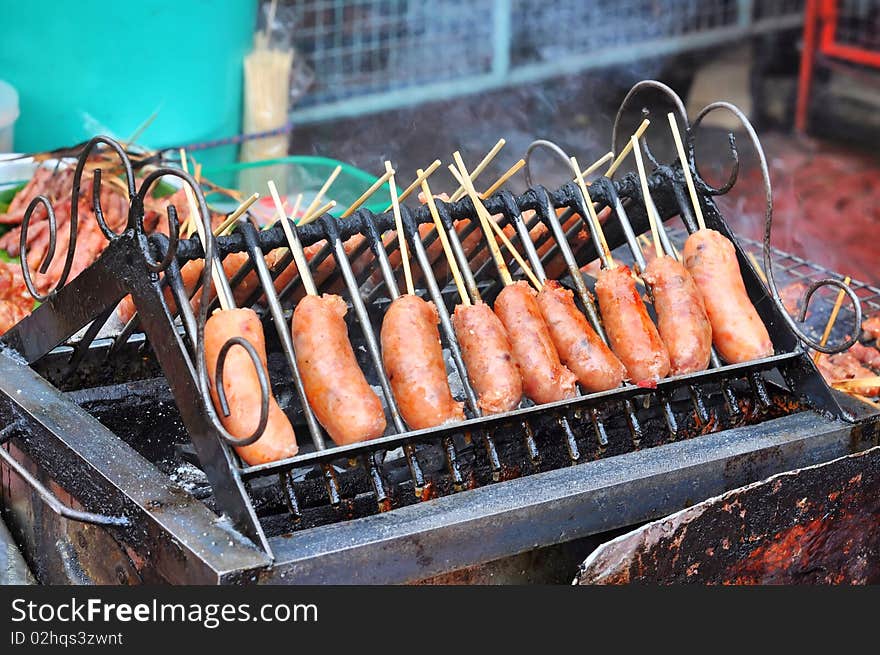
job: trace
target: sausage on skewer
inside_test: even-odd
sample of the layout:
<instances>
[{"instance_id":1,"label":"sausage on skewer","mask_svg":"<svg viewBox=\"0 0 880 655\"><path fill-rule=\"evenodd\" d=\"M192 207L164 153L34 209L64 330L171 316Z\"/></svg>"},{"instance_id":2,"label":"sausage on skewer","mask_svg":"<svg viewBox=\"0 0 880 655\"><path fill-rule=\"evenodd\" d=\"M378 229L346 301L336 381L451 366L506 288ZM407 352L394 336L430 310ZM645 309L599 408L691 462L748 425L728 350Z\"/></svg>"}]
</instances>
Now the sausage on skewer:
<instances>
[{"instance_id":1,"label":"sausage on skewer","mask_svg":"<svg viewBox=\"0 0 880 655\"><path fill-rule=\"evenodd\" d=\"M329 294L320 297L308 267L305 253L297 234L288 219L274 183L270 181L268 185L282 222L282 226L296 266L303 272L301 278L307 295L297 304L293 314L291 328L295 357L302 380L306 398L316 417L336 444L345 445L375 438L383 434L386 426L384 412L381 402L364 377L351 346L344 317L348 308L341 297ZM298 208L301 199L300 195L295 203Z\"/></svg>"},{"instance_id":2,"label":"sausage on skewer","mask_svg":"<svg viewBox=\"0 0 880 655\"><path fill-rule=\"evenodd\" d=\"M768 332L751 301L745 288L734 246L725 236L715 230L707 229L676 120L671 111L667 116L680 160L699 229L690 235L686 241L683 252L683 261L702 296L713 333L713 342L720 356L729 363L741 363L774 355L774 348Z\"/></svg>"},{"instance_id":3,"label":"sausage on skewer","mask_svg":"<svg viewBox=\"0 0 880 655\"><path fill-rule=\"evenodd\" d=\"M413 429L425 429L464 418L462 403L456 402L452 396L447 377L438 328L438 315L433 303L427 302L415 295L405 294L393 301L386 312L380 332L383 363L389 378L393 393L404 421Z\"/></svg>"},{"instance_id":4,"label":"sausage on skewer","mask_svg":"<svg viewBox=\"0 0 880 655\"><path fill-rule=\"evenodd\" d=\"M702 229L690 235L685 244L683 252L684 263L691 274L703 298L713 334L713 342L720 356L728 363L740 363L772 356L774 349L767 330L750 300L743 281L733 244L716 230Z\"/></svg>"},{"instance_id":5,"label":"sausage on skewer","mask_svg":"<svg viewBox=\"0 0 880 655\"><path fill-rule=\"evenodd\" d=\"M403 419L413 429L431 428L448 422L464 419L463 405L453 398L447 377L438 328L439 317L435 306L415 295L412 274L408 257L408 249L399 208L395 179L392 172L389 179L396 230L407 293L396 298L386 311L380 332L383 365L388 375L394 396ZM390 163L386 161L386 171L392 171Z\"/></svg>"},{"instance_id":6,"label":"sausage on skewer","mask_svg":"<svg viewBox=\"0 0 880 655\"><path fill-rule=\"evenodd\" d=\"M654 306L658 319L658 329L669 355L671 375L679 375L705 370L709 365L712 342L712 330L701 295L691 275L680 262L669 256L654 258L648 265L642 277L652 290Z\"/></svg>"},{"instance_id":7,"label":"sausage on skewer","mask_svg":"<svg viewBox=\"0 0 880 655\"><path fill-rule=\"evenodd\" d=\"M603 269L599 273L595 288L602 316L612 349L624 365L632 381L636 384L659 380L669 374L670 368L669 355L656 327L652 321L638 292L630 270L626 265Z\"/></svg>"},{"instance_id":8,"label":"sausage on skewer","mask_svg":"<svg viewBox=\"0 0 880 655\"><path fill-rule=\"evenodd\" d=\"M381 401L366 380L359 366L348 336L348 330L344 319L347 309L345 301L338 295L326 294L322 296L308 295L301 300L294 311L292 321L292 333L297 362L302 378L306 394L318 420L336 444L345 445L382 436L387 425Z\"/></svg>"},{"instance_id":9,"label":"sausage on skewer","mask_svg":"<svg viewBox=\"0 0 880 655\"><path fill-rule=\"evenodd\" d=\"M224 386L229 412L228 417L222 414L215 384L215 375L219 352L225 343L232 337L243 337L253 346L259 356L261 366L267 371L265 341L261 323L257 314L251 309L232 309L216 311L205 324L205 353L213 400L223 425L234 437L243 438L250 436L258 426L261 395L258 375L248 354L242 347L233 346L228 350L224 367ZM265 429L260 437L252 444L234 449L248 465L257 465L291 457L297 454L298 448L293 427L270 392L268 418Z\"/></svg>"},{"instance_id":10,"label":"sausage on skewer","mask_svg":"<svg viewBox=\"0 0 880 655\"><path fill-rule=\"evenodd\" d=\"M536 293L528 283L522 280L506 285L495 300L494 309L505 328L511 340L513 355L522 376L525 395L537 403L542 404L576 397L575 376L561 361L548 327L541 313L536 297Z\"/></svg>"},{"instance_id":11,"label":"sausage on skewer","mask_svg":"<svg viewBox=\"0 0 880 655\"><path fill-rule=\"evenodd\" d=\"M626 377L626 370L620 361L592 328L584 315L575 304L572 291L563 287L555 280L548 280L538 294L537 301L543 316L549 328L552 339L562 361L576 376L578 381L585 391L592 393L612 389L619 386Z\"/></svg>"},{"instance_id":12,"label":"sausage on skewer","mask_svg":"<svg viewBox=\"0 0 880 655\"><path fill-rule=\"evenodd\" d=\"M630 141L637 166L645 208L649 221L654 247L645 253L645 258L649 260L643 272L643 278L653 297L659 333L667 349L670 362L670 371L674 376L705 370L711 360L712 330L701 295L691 275L676 257L675 251L670 247L670 254L664 254L663 242L661 238L662 222L651 197L650 190L638 139L634 134Z\"/></svg>"}]
</instances>

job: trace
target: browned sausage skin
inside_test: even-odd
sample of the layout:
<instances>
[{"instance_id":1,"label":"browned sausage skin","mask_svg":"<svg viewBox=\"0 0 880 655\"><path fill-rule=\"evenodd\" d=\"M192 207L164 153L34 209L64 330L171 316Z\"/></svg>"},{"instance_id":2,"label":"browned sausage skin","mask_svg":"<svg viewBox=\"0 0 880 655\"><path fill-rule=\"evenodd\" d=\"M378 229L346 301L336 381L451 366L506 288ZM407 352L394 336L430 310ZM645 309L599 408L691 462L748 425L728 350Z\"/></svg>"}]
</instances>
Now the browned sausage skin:
<instances>
[{"instance_id":1,"label":"browned sausage skin","mask_svg":"<svg viewBox=\"0 0 880 655\"><path fill-rule=\"evenodd\" d=\"M584 390L591 393L612 389L620 385L626 377L626 370L621 362L595 332L581 311L575 305L572 292L553 280L548 280L538 294L537 299L541 312L549 328L551 336L562 361L576 376Z\"/></svg>"},{"instance_id":2,"label":"browned sausage skin","mask_svg":"<svg viewBox=\"0 0 880 655\"><path fill-rule=\"evenodd\" d=\"M258 426L260 417L261 395L258 375L247 352L241 346L233 346L228 350L225 363L223 384L230 416L222 416L215 385L215 375L219 352L225 343L232 337L240 336L247 340L258 353L263 369L267 370L265 342L261 323L256 313L248 308L216 311L205 324L205 354L214 405L224 427L236 438L245 438L250 436ZM293 427L270 392L268 422L262 435L252 444L235 449L244 462L250 465L264 464L297 455L298 449Z\"/></svg>"},{"instance_id":3,"label":"browned sausage skin","mask_svg":"<svg viewBox=\"0 0 880 655\"><path fill-rule=\"evenodd\" d=\"M599 271L595 288L603 321L612 349L624 365L632 381L637 384L655 381L668 375L670 368L669 355L656 327L652 321L637 290L629 268L624 265Z\"/></svg>"},{"instance_id":4,"label":"browned sausage skin","mask_svg":"<svg viewBox=\"0 0 880 655\"><path fill-rule=\"evenodd\" d=\"M773 344L765 327L747 294L733 244L716 230L703 229L693 233L687 239L683 252L683 260L702 296L713 333L713 341L719 355L728 363L740 363L771 356L774 352Z\"/></svg>"},{"instance_id":5,"label":"browned sausage skin","mask_svg":"<svg viewBox=\"0 0 880 655\"><path fill-rule=\"evenodd\" d=\"M447 422L465 419L462 404L454 400L449 387L438 329L438 315L433 303L427 302L417 296L406 294L393 301L386 312L380 332L383 363L389 378L394 396L403 419L413 429L431 428Z\"/></svg>"},{"instance_id":6,"label":"browned sausage skin","mask_svg":"<svg viewBox=\"0 0 880 655\"><path fill-rule=\"evenodd\" d=\"M536 292L524 281L519 281L505 287L495 300L494 310L504 326L511 342L513 355L522 376L524 391L529 398L540 404L572 398L577 395L575 375L562 364L546 323L542 315L536 299Z\"/></svg>"},{"instance_id":7,"label":"browned sausage skin","mask_svg":"<svg viewBox=\"0 0 880 655\"><path fill-rule=\"evenodd\" d=\"M386 422L381 401L366 380L359 366L348 336L348 330L344 319L347 309L345 301L337 295L326 294L322 297L309 295L299 302L293 314L292 331L296 359L309 403L318 419L336 444L345 445L379 437L385 432Z\"/></svg>"},{"instance_id":8,"label":"browned sausage skin","mask_svg":"<svg viewBox=\"0 0 880 655\"><path fill-rule=\"evenodd\" d=\"M643 276L646 283L651 287L654 300L654 307L657 314L659 332L668 350L672 375L680 375L705 370L709 364L712 342L712 330L701 295L691 275L680 262L669 256L652 259L647 266Z\"/></svg>"},{"instance_id":9,"label":"browned sausage skin","mask_svg":"<svg viewBox=\"0 0 880 655\"><path fill-rule=\"evenodd\" d=\"M452 318L452 322L469 378L478 398L479 407L484 414L491 414L514 410L519 405L523 392L522 378L512 355L510 341L500 320L485 303L478 302L473 305L457 305Z\"/></svg>"}]
</instances>

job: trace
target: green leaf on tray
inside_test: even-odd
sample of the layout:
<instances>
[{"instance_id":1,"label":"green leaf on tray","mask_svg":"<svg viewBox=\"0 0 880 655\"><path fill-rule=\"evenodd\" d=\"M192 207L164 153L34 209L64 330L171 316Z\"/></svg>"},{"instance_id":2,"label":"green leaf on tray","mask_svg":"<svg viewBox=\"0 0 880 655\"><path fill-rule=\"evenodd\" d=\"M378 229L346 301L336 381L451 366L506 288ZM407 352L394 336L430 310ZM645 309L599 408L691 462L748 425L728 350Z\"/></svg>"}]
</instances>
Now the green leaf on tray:
<instances>
[{"instance_id":1,"label":"green leaf on tray","mask_svg":"<svg viewBox=\"0 0 880 655\"><path fill-rule=\"evenodd\" d=\"M0 191L0 213L5 213L7 210L14 197L19 191L25 187L25 183L20 184L20 185Z\"/></svg>"}]
</instances>

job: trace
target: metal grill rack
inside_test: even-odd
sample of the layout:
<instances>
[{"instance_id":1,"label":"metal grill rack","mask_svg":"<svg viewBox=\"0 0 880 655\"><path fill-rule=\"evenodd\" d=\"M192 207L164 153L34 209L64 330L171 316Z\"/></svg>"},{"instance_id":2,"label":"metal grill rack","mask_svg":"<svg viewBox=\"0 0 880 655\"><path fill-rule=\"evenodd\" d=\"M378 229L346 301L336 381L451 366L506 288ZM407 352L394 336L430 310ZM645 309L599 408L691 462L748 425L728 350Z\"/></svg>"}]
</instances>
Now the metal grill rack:
<instances>
[{"instance_id":1,"label":"metal grill rack","mask_svg":"<svg viewBox=\"0 0 880 655\"><path fill-rule=\"evenodd\" d=\"M400 419L378 351L377 329L396 284L383 234L395 227L392 215L361 210L345 220L327 215L296 230L305 246L323 241L341 276L337 289L351 305L350 338L363 349L361 365L384 398L390 428L382 438L347 446L330 446L305 399L282 303L295 302L296 278L277 296L263 254L288 244L279 225L259 233L247 222L228 238L178 241L175 213L169 212L172 237L144 235L139 201L160 175L175 175L193 187L200 199L200 217L209 235L208 218L197 184L177 169L152 172L133 196L128 229L121 234L105 233L111 244L91 267L47 297L37 310L3 337L0 355L0 411L9 412L13 445L37 457L52 443L98 443L114 436L79 408L92 403L103 421L131 431L129 404L155 408L157 436L131 442L143 453L158 451L174 461L196 463L206 478L201 497L268 556L279 550L317 566L345 539L367 538L360 519L380 518L396 539L405 538L408 510L431 524L435 537L451 527L442 508L457 507L454 516L492 510L481 527L498 526L499 515L507 515L505 544L523 545L517 529L546 511L559 512L587 494L592 472L616 467L614 455L645 455L641 463L665 470L654 481L671 492L685 472L657 448L694 442L689 452L710 467L726 459L724 438L730 434L754 444L797 421L810 425L818 446L779 445L787 455L820 456L855 419L840 397L826 387L800 342L811 339L788 320L776 291L765 286L712 200L736 183L736 166L724 187L712 188L701 179L692 160L707 224L734 241L747 290L774 343L775 355L745 364L723 365L717 361L706 371L659 381L655 389L630 385L545 405L524 404L510 413L481 417L468 384L449 319L450 302L427 257L434 236L420 234L419 225L433 223L427 208L402 209L404 229L420 274L419 290L438 306L448 370L468 408L467 420L424 430L409 430ZM242 464L218 423L204 368L204 325L210 305L203 294L198 317L191 311L178 271L187 260L223 258L234 252L248 252L249 264L259 272L268 335L272 386L296 424L302 450L293 458L255 466ZM518 244L538 274L555 258L562 258L570 287L599 335L604 333L579 265L596 258L595 237L572 247L564 224L588 213L579 187L570 183L553 192L537 185L518 197L503 190L485 201L489 211L514 227ZM616 181L598 180L592 185L592 200L614 210L604 229L609 245L641 256L635 237L649 228L636 177L629 173ZM688 232L696 229L680 166L656 163L648 182L663 221L680 217ZM101 382L102 388L74 388L66 400L53 388L82 365L97 368L152 358L165 375L147 372L143 381ZM87 515L89 522L118 527L142 510L100 502L114 493L43 456L64 488L92 488L82 498L94 510L110 507L127 515ZM478 225L470 200L439 204L440 215L458 259L469 269L486 244L464 253L460 240ZM145 337L128 329L109 343L94 340L98 330L126 292L135 296ZM489 303L501 285L490 265L474 269L473 285ZM345 241L359 234L372 255L371 265L356 273L357 254L346 252ZM606 527L644 518L644 506L602 518ZM528 230L541 222L553 247L540 254ZM177 325L163 297L164 280L170 285L183 316ZM71 351L59 352L54 347L85 326L91 326ZM566 502L533 503L528 490L535 494L565 492ZM765 177L767 165L751 126L736 108L723 104L743 121L760 156ZM103 143L128 162L118 143L97 138L84 151ZM673 93L654 81L635 86L625 103L645 86ZM128 478L115 469L101 474L107 479ZM695 126L717 105L710 105L695 119ZM379 282L367 288L364 283L378 272ZM466 491L482 491L483 505ZM373 544L370 558L382 557ZM309 265L320 266L320 254Z\"/></svg>"},{"instance_id":2,"label":"metal grill rack","mask_svg":"<svg viewBox=\"0 0 880 655\"><path fill-rule=\"evenodd\" d=\"M295 4L294 43L315 71L315 84L291 115L299 123L329 120L540 80L589 69L720 45L727 41L767 32L796 28L803 23L803 0L599 0L590 3L577 0L488 0L433 2L426 0L307 0Z\"/></svg>"}]
</instances>

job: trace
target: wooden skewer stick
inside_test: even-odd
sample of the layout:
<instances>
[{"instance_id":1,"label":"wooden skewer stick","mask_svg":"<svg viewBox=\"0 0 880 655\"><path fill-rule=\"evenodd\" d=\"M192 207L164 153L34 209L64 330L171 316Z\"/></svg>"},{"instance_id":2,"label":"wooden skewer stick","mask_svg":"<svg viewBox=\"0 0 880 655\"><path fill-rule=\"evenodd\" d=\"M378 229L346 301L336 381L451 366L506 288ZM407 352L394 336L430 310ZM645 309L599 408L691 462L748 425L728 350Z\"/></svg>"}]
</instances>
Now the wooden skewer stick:
<instances>
[{"instance_id":1,"label":"wooden skewer stick","mask_svg":"<svg viewBox=\"0 0 880 655\"><path fill-rule=\"evenodd\" d=\"M306 209L303 218L305 221L316 209L320 204L323 197L341 171L342 169L341 165L337 165L331 174L324 183Z\"/></svg>"},{"instance_id":2,"label":"wooden skewer stick","mask_svg":"<svg viewBox=\"0 0 880 655\"><path fill-rule=\"evenodd\" d=\"M681 137L675 117L673 113L669 112L667 116L669 121L678 154L682 167L688 189L694 209L695 214L699 229L703 230L706 229L705 221L693 180Z\"/></svg>"},{"instance_id":3,"label":"wooden skewer stick","mask_svg":"<svg viewBox=\"0 0 880 655\"><path fill-rule=\"evenodd\" d=\"M341 218L348 218L352 214L384 184L387 182L393 172L386 172L378 179L359 197L341 214Z\"/></svg>"},{"instance_id":4,"label":"wooden skewer stick","mask_svg":"<svg viewBox=\"0 0 880 655\"><path fill-rule=\"evenodd\" d=\"M410 295L415 295L415 291L409 259L408 246L403 226L393 169L390 162L386 160L385 165L386 172L390 171L389 183L398 242L402 262L407 293Z\"/></svg>"},{"instance_id":5,"label":"wooden skewer stick","mask_svg":"<svg viewBox=\"0 0 880 655\"><path fill-rule=\"evenodd\" d=\"M307 216L304 215L300 220L296 221L294 216L292 214L292 220L294 220L296 225L305 225L313 222L334 208L337 204L336 200L331 200L316 210L311 214Z\"/></svg>"},{"instance_id":6,"label":"wooden skewer stick","mask_svg":"<svg viewBox=\"0 0 880 655\"><path fill-rule=\"evenodd\" d=\"M419 176L401 193L397 197L398 203L404 202L411 194L415 190L420 187L422 181L427 178L441 165L441 161L437 159ZM385 209L384 213L393 210L393 204L389 204Z\"/></svg>"},{"instance_id":7,"label":"wooden skewer stick","mask_svg":"<svg viewBox=\"0 0 880 655\"><path fill-rule=\"evenodd\" d=\"M312 295L317 295L317 289L308 267L308 262L297 234L291 225L291 223L284 211L284 207L279 195L274 181L270 180L268 184L269 189L276 206L277 211L282 215L281 223L297 268L301 280L307 294ZM297 207L301 200L301 194L297 201Z\"/></svg>"},{"instance_id":8,"label":"wooden skewer stick","mask_svg":"<svg viewBox=\"0 0 880 655\"><path fill-rule=\"evenodd\" d=\"M646 211L648 217L656 255L660 259L664 254L659 232L659 226L660 218L656 213L656 208L651 200L647 177L637 136L632 135L630 143L636 162Z\"/></svg>"},{"instance_id":9,"label":"wooden skewer stick","mask_svg":"<svg viewBox=\"0 0 880 655\"><path fill-rule=\"evenodd\" d=\"M633 148L631 139L624 147L606 172L604 177L611 178ZM637 139L640 138L650 124L649 119L644 119L635 132L634 135Z\"/></svg>"},{"instance_id":10,"label":"wooden skewer stick","mask_svg":"<svg viewBox=\"0 0 880 655\"><path fill-rule=\"evenodd\" d=\"M494 193L525 165L525 159L521 159L512 166L492 185L480 195L482 199L486 199Z\"/></svg>"},{"instance_id":11,"label":"wooden skewer stick","mask_svg":"<svg viewBox=\"0 0 880 655\"><path fill-rule=\"evenodd\" d=\"M589 166L581 172L581 176L585 178L592 173L599 169L603 165L614 158L613 152L609 151L598 160ZM572 181L577 181L573 176Z\"/></svg>"},{"instance_id":12,"label":"wooden skewer stick","mask_svg":"<svg viewBox=\"0 0 880 655\"><path fill-rule=\"evenodd\" d=\"M875 408L880 409L880 403L865 396L860 394L854 393L850 393L849 395L856 398L869 405Z\"/></svg>"},{"instance_id":13,"label":"wooden skewer stick","mask_svg":"<svg viewBox=\"0 0 880 655\"><path fill-rule=\"evenodd\" d=\"M425 179L421 182L421 187L426 199L426 203L428 207L441 242L444 253L461 299L461 303L466 306L471 306L471 300L466 289L457 261L451 249L447 234L437 210L435 201L427 180ZM420 168L417 173L420 177L423 172Z\"/></svg>"},{"instance_id":14,"label":"wooden skewer stick","mask_svg":"<svg viewBox=\"0 0 880 655\"><path fill-rule=\"evenodd\" d=\"M845 292L842 288L838 293L831 314L823 332L820 342L820 346L825 346L830 336L830 334L836 321L844 300ZM848 275L844 280L844 285L849 286L851 279ZM814 354L814 363L818 362L820 354L818 351Z\"/></svg>"},{"instance_id":15,"label":"wooden skewer stick","mask_svg":"<svg viewBox=\"0 0 880 655\"><path fill-rule=\"evenodd\" d=\"M612 263L613 259L592 200L587 189L583 176L580 173L580 168L575 156L572 156L570 160L576 175L578 184L585 199L590 219L593 223L594 227L599 238L599 244L605 260Z\"/></svg>"},{"instance_id":16,"label":"wooden skewer stick","mask_svg":"<svg viewBox=\"0 0 880 655\"><path fill-rule=\"evenodd\" d=\"M214 230L215 237L223 234L234 225L238 218L244 214L256 201L260 197L258 193L254 193L244 201L217 226Z\"/></svg>"},{"instance_id":17,"label":"wooden skewer stick","mask_svg":"<svg viewBox=\"0 0 880 655\"><path fill-rule=\"evenodd\" d=\"M762 267L759 263L756 257L753 253L749 252L747 256L748 256L751 262L755 268L757 273L759 277L765 285L769 282L768 281Z\"/></svg>"},{"instance_id":18,"label":"wooden skewer stick","mask_svg":"<svg viewBox=\"0 0 880 655\"><path fill-rule=\"evenodd\" d=\"M485 217L484 229L486 223L502 242L507 249L535 287L539 290L543 287L543 284L537 277L516 249L503 230L491 217L478 197L470 194L470 189L467 193L470 195L475 206L479 203L479 207L477 210L478 216ZM464 181L464 173L457 172L454 166L449 165L449 169L452 174L460 183ZM473 184L469 179L471 189Z\"/></svg>"},{"instance_id":19,"label":"wooden skewer stick","mask_svg":"<svg viewBox=\"0 0 880 655\"><path fill-rule=\"evenodd\" d=\"M235 303L231 293L228 293L228 285L221 284L221 280L220 276L224 275L223 270L216 259L210 263L212 278L219 302L222 310L230 310L235 308ZM184 184L184 189L190 209L190 224L195 226L195 229L198 233L203 248L207 249L207 237L204 231L204 227L199 219L199 208L192 189L188 184ZM187 171L186 155L184 150L181 148L181 160L184 171Z\"/></svg>"},{"instance_id":20,"label":"wooden skewer stick","mask_svg":"<svg viewBox=\"0 0 880 655\"><path fill-rule=\"evenodd\" d=\"M487 223L492 223L492 219L484 214L489 214L483 206L474 190L471 196L475 207L476 212L489 246L490 251L495 261L503 284L507 286L513 283L513 279L507 267L505 260L495 239L495 235ZM456 151L453 156L461 172L460 179L463 183L463 186L473 188L473 184L462 159L460 153Z\"/></svg>"},{"instance_id":21,"label":"wooden skewer stick","mask_svg":"<svg viewBox=\"0 0 880 655\"><path fill-rule=\"evenodd\" d=\"M832 385L836 388L847 389L847 388L867 386L880 386L880 376L867 376L867 377L848 379L832 381Z\"/></svg>"},{"instance_id":22,"label":"wooden skewer stick","mask_svg":"<svg viewBox=\"0 0 880 655\"><path fill-rule=\"evenodd\" d=\"M506 143L505 139L501 138L479 163L471 174L469 178L471 182L475 181ZM458 200L468 193L466 187L460 183L459 187L450 197L451 202Z\"/></svg>"}]
</instances>

